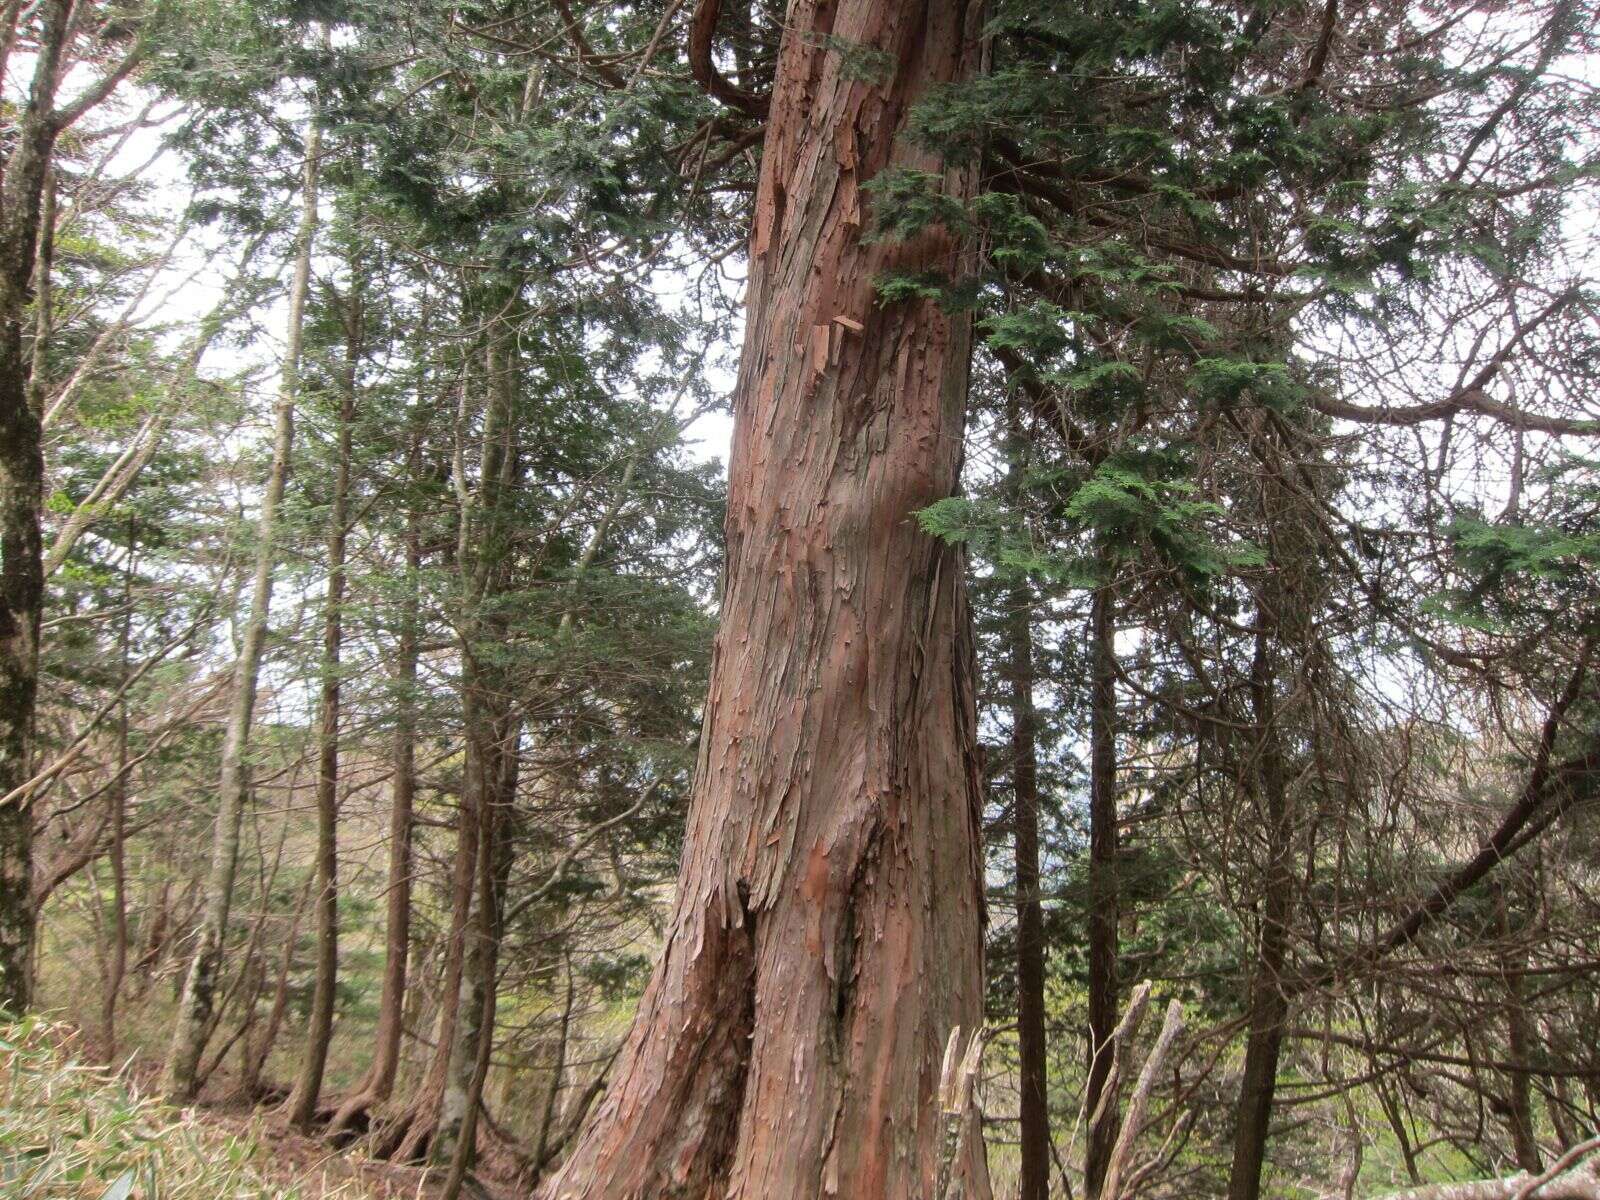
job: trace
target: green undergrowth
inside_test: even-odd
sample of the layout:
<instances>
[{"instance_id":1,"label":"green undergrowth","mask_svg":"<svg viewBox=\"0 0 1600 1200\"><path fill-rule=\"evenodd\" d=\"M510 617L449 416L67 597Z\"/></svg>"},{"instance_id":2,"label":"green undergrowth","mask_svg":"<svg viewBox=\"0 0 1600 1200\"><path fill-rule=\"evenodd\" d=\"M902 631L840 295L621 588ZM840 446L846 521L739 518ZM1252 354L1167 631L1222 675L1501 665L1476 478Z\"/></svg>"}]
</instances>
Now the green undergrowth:
<instances>
[{"instance_id":1,"label":"green undergrowth","mask_svg":"<svg viewBox=\"0 0 1600 1200\"><path fill-rule=\"evenodd\" d=\"M204 1122L140 1094L125 1074L82 1062L80 1040L70 1027L32 1018L0 1023L0 1198L17 1200L309 1200L299 1188L274 1185L259 1170L265 1153L254 1129L241 1135Z\"/></svg>"}]
</instances>

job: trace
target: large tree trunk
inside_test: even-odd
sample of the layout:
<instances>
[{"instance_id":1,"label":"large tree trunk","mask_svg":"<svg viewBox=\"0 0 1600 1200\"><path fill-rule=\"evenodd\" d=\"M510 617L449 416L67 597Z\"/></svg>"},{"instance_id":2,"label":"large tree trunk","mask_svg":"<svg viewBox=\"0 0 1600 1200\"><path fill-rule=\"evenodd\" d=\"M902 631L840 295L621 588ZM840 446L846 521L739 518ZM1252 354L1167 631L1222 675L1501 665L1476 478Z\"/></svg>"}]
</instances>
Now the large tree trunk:
<instances>
[{"instance_id":1,"label":"large tree trunk","mask_svg":"<svg viewBox=\"0 0 1600 1200\"><path fill-rule=\"evenodd\" d=\"M899 137L913 104L932 86L965 77L976 65L978 5L962 0L795 0L788 10L759 183L731 466L724 601L675 905L664 951L642 1000L609 1091L569 1160L539 1194L551 1198L747 1197L751 1200L918 1200L931 1195L946 1131L936 1094L951 1028L974 1029L982 1020L981 808L963 565L957 553L922 533L912 514L956 490L962 449L970 342L969 321L929 300L880 304L872 282L885 271L956 273L965 256L942 229L899 243L867 241L862 185L888 167L943 172L939 159ZM954 1172L973 1196L988 1192L979 1143ZM841 43L880 52L882 74L842 61ZM970 176L947 174L951 195L969 195Z\"/></svg>"},{"instance_id":2,"label":"large tree trunk","mask_svg":"<svg viewBox=\"0 0 1600 1200\"><path fill-rule=\"evenodd\" d=\"M351 292L343 313L346 336L338 425L334 486L328 516L327 538L328 572L325 599L318 742L319 762L316 793L317 829L317 966L302 1069L285 1109L289 1122L300 1128L309 1127L315 1117L333 1030L338 968L337 845L342 634L346 584L346 550L354 409L361 344L360 266L354 264Z\"/></svg>"},{"instance_id":3,"label":"large tree trunk","mask_svg":"<svg viewBox=\"0 0 1600 1200\"><path fill-rule=\"evenodd\" d=\"M1091 762L1088 954L1089 965L1088 1016L1090 1042L1085 1107L1089 1122L1085 1187L1087 1197L1100 1197L1117 1139L1120 1122L1116 1097L1105 1095L1115 1057L1114 1034L1118 1023L1119 892L1118 882L1117 737L1115 618L1115 593L1109 580L1093 594L1090 623L1091 693Z\"/></svg>"},{"instance_id":4,"label":"large tree trunk","mask_svg":"<svg viewBox=\"0 0 1600 1200\"><path fill-rule=\"evenodd\" d=\"M164 1091L177 1104L193 1100L199 1061L211 1026L216 987L220 976L237 864L239 836L248 788L247 758L262 653L266 637L276 558L277 511L289 472L295 408L299 388L301 347L317 213L320 131L314 119L308 128L295 273L290 292L286 349L276 410L272 463L257 522L256 560L250 608L234 673L233 690L222 750L217 812L200 929L180 1001L165 1071Z\"/></svg>"}]
</instances>

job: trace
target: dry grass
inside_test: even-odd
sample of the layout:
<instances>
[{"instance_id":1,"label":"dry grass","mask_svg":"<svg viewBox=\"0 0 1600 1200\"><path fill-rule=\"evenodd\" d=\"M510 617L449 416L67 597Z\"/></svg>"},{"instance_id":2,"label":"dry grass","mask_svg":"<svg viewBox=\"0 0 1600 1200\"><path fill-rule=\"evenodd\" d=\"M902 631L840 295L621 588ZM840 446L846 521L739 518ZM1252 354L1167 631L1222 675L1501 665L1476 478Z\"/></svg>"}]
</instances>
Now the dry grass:
<instances>
[{"instance_id":1,"label":"dry grass","mask_svg":"<svg viewBox=\"0 0 1600 1200\"><path fill-rule=\"evenodd\" d=\"M368 1194L349 1179L336 1185L274 1182L259 1125L229 1129L141 1096L125 1073L115 1073L76 1060L77 1039L71 1028L32 1019L0 1026L0 1195L11 1200L355 1200Z\"/></svg>"}]
</instances>

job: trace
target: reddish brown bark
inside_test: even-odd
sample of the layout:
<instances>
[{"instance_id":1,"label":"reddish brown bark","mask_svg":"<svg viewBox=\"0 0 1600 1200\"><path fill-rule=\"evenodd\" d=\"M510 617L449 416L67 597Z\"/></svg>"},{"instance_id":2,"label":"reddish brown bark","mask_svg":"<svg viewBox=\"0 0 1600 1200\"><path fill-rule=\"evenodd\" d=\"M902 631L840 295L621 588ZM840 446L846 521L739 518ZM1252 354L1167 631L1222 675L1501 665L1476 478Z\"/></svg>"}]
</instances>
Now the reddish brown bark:
<instances>
[{"instance_id":1,"label":"reddish brown bark","mask_svg":"<svg viewBox=\"0 0 1600 1200\"><path fill-rule=\"evenodd\" d=\"M929 301L880 305L872 281L886 270L958 272L963 252L942 230L902 243L866 243L864 184L890 166L943 172L939 159L898 137L913 105L932 85L964 77L976 63L976 7L963 0L795 0L788 10L757 199L730 482L725 597L677 895L667 941L606 1096L569 1160L539 1194L548 1198L742 1197L748 1200L920 1200L931 1195L946 1126L936 1107L941 1061L951 1028L981 1021L980 805L963 571L956 553L919 531L913 512L955 491L963 442L970 326ZM840 60L841 42L881 51L886 70L867 80ZM988 1194L980 1147L957 1172L974 1196ZM948 173L951 194L968 195L969 177Z\"/></svg>"}]
</instances>

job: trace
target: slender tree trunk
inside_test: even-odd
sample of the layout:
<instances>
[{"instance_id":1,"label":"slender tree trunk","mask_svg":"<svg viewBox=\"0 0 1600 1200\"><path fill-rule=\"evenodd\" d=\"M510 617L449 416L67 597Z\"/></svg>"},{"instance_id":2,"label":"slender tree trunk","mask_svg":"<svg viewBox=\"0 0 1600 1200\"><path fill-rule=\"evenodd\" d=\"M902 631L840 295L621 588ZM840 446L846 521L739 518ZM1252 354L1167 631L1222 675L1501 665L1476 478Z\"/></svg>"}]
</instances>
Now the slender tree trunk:
<instances>
[{"instance_id":1,"label":"slender tree trunk","mask_svg":"<svg viewBox=\"0 0 1600 1200\"><path fill-rule=\"evenodd\" d=\"M1099 1198L1118 1136L1119 1114L1115 1096L1106 1096L1115 1050L1113 1036L1119 1019L1118 1002L1120 982L1118 976L1120 902L1118 878L1117 733L1115 618L1116 605L1113 586L1108 580L1093 593L1090 622L1091 686L1091 731L1088 1020L1090 1043L1085 1108L1090 1119L1086 1166L1085 1195Z\"/></svg>"},{"instance_id":2,"label":"slender tree trunk","mask_svg":"<svg viewBox=\"0 0 1600 1200\"><path fill-rule=\"evenodd\" d=\"M544 1096L531 1161L537 1170L547 1158L557 1105L566 1069L566 1059L575 999L575 982L569 953L564 960L566 983L565 998L557 1033L550 1085Z\"/></svg>"},{"instance_id":3,"label":"slender tree trunk","mask_svg":"<svg viewBox=\"0 0 1600 1200\"><path fill-rule=\"evenodd\" d=\"M1294 891L1292 829L1275 696L1276 683L1271 658L1271 642L1262 616L1258 627L1250 681L1252 712L1257 731L1256 790L1264 805L1269 855L1262 900L1256 972L1251 986L1249 1031L1236 1115L1233 1162L1229 1184L1229 1200L1258 1200L1266 1153L1280 1053L1289 1012L1283 983Z\"/></svg>"},{"instance_id":4,"label":"slender tree trunk","mask_svg":"<svg viewBox=\"0 0 1600 1200\"><path fill-rule=\"evenodd\" d=\"M72 5L68 0L49 0L38 9L39 29L31 88L7 140L0 190L0 795L7 795L30 779L38 677L39 639L44 587L41 523L44 473L41 421L31 402L31 361L24 349L23 334L34 286L50 163L59 126L54 109L63 53L69 35ZM32 814L26 799L0 804L0 1009L23 1011L32 1003L32 966L36 914L32 899Z\"/></svg>"},{"instance_id":5,"label":"slender tree trunk","mask_svg":"<svg viewBox=\"0 0 1600 1200\"><path fill-rule=\"evenodd\" d=\"M1017 911L1017 963L1021 1157L1018 1200L1048 1200L1051 1153L1044 985L1045 981L1045 946L1040 880L1039 799L1035 712L1032 695L1033 667L1030 595L1025 585L1012 591L1012 716L1015 888Z\"/></svg>"},{"instance_id":6,"label":"slender tree trunk","mask_svg":"<svg viewBox=\"0 0 1600 1200\"><path fill-rule=\"evenodd\" d=\"M416 694L419 652L418 643L420 599L421 537L419 509L415 503L408 508L405 539L407 585L396 648L393 756L385 928L385 963L373 1060L364 1083L340 1108L329 1125L329 1134L339 1134L353 1127L375 1105L386 1102L392 1094L399 1066L408 975L410 937L413 815L416 782L414 745L417 729ZM421 476L421 432L412 437L408 472L413 483Z\"/></svg>"},{"instance_id":7,"label":"slender tree trunk","mask_svg":"<svg viewBox=\"0 0 1600 1200\"><path fill-rule=\"evenodd\" d=\"M346 344L338 423L334 485L328 518L327 541L328 580L326 587L319 710L319 764L316 797L317 819L317 968L302 1069L285 1110L290 1123L307 1129L315 1118L333 1030L338 971L337 846L342 633L346 583L346 550L354 409L358 370L362 350L360 266L353 263L351 292L344 313Z\"/></svg>"},{"instance_id":8,"label":"slender tree trunk","mask_svg":"<svg viewBox=\"0 0 1600 1200\"><path fill-rule=\"evenodd\" d=\"M514 329L504 315L509 303L485 303L482 310L503 315L491 322L483 353L488 400L481 440L480 477L475 491L467 486L463 438L465 407L458 422L455 471L458 502L457 559L461 576L460 610L457 620L462 658L461 694L466 750L452 890L452 904L436 1043L430 1064L408 1110L378 1142L378 1151L403 1161L450 1156L459 1126L454 1110L445 1112L453 1084L462 1077L463 1042L475 1038L479 1011L472 1001L476 965L468 962L479 845L487 805L495 804L497 721L503 714L502 692L480 655L480 641L496 645L501 639L482 621L486 604L502 584L511 531L502 507L511 499L519 467L514 422L518 380Z\"/></svg>"},{"instance_id":9,"label":"slender tree trunk","mask_svg":"<svg viewBox=\"0 0 1600 1200\"><path fill-rule=\"evenodd\" d=\"M475 1164L477 1121L491 1057L497 996L496 991L502 904L512 859L510 842L502 836L516 791L519 766L520 723L510 718L500 725L498 743L486 761L493 773L480 814L478 913L472 928L467 964L469 1008L452 1052L451 1070L440 1120L440 1132L434 1157L442 1159L448 1153L450 1167L441 1200L455 1200L468 1169Z\"/></svg>"},{"instance_id":10,"label":"slender tree trunk","mask_svg":"<svg viewBox=\"0 0 1600 1200\"><path fill-rule=\"evenodd\" d=\"M414 1091L411 1103L376 1141L375 1154L406 1162L418 1160L429 1154L437 1132L453 1047L457 1039L465 982L465 950L477 875L478 840L481 828L480 807L485 801L470 741L457 820L458 827L452 875L450 919L446 934L440 1004L435 1023L435 1045L427 1068Z\"/></svg>"},{"instance_id":11,"label":"slender tree trunk","mask_svg":"<svg viewBox=\"0 0 1600 1200\"><path fill-rule=\"evenodd\" d=\"M499 829L514 800L519 760L520 723L511 712L510 692L499 670L483 654L484 647L503 645L510 632L491 601L506 587L512 529L508 513L521 467L516 438L516 404L520 389L513 302L505 316L491 323L485 348L485 367L490 399L485 429L476 521L462 526L476 535L461 557L470 566L466 580L466 614L463 620L463 712L469 746L468 763L478 782L478 912L464 929L465 952L455 1036L448 1048L442 1100L430 1158L466 1169L476 1147L463 1141L475 1127L474 1082L477 1064L494 1032L484 1023L494 1012L497 918L482 908L499 893L493 885L501 871Z\"/></svg>"},{"instance_id":12,"label":"slender tree trunk","mask_svg":"<svg viewBox=\"0 0 1600 1200\"><path fill-rule=\"evenodd\" d=\"M116 1059L116 1007L126 971L129 940L126 886L126 825L129 721L127 699L125 693L118 705L117 738L117 775L111 791L111 842L109 855L112 878L112 944L102 1005L102 1021L106 1060ZM132 624L132 586L134 563L130 560L123 593L124 615L119 640L122 686L126 687L130 672L130 655ZM129 546L133 547L137 531L137 522L129 520Z\"/></svg>"},{"instance_id":13,"label":"slender tree trunk","mask_svg":"<svg viewBox=\"0 0 1600 1200\"><path fill-rule=\"evenodd\" d=\"M509 845L499 835L515 791L517 776L517 733L511 721L499 717L492 728L493 741L476 756L485 775L481 790L477 911L468 928L458 1032L451 1047L449 1066L432 1157L437 1161L450 1161L463 1154L466 1166L472 1164L473 1146L457 1147L474 1118L474 1089L481 1044L493 1037L493 1026L484 1022L493 1015L495 980L498 922L495 911L483 912L485 902L498 906L509 864L503 856Z\"/></svg>"},{"instance_id":14,"label":"slender tree trunk","mask_svg":"<svg viewBox=\"0 0 1600 1200\"><path fill-rule=\"evenodd\" d=\"M1528 956L1525 949L1518 950L1513 944L1515 935L1505 885L1499 882L1494 888L1498 934L1506 946L1500 955L1507 995L1505 1010L1509 1058L1513 1065L1526 1068L1532 1064L1532 1041L1527 1008L1525 978ZM1543 1168L1534 1122L1531 1076L1524 1070L1507 1071L1508 1103L1507 1120L1512 1134L1515 1157L1520 1169L1537 1175Z\"/></svg>"},{"instance_id":15,"label":"slender tree trunk","mask_svg":"<svg viewBox=\"0 0 1600 1200\"><path fill-rule=\"evenodd\" d=\"M180 1001L165 1071L164 1090L171 1100L185 1104L194 1098L196 1073L209 1029L221 967L236 872L239 837L248 788L247 759L261 659L266 636L276 560L277 511L289 473L296 402L299 390L302 336L317 218L320 131L314 118L308 127L294 278L290 290L286 352L276 407L272 463L258 518L256 558L250 609L234 673L233 692L222 749L217 812L211 859L206 880L204 910L193 956Z\"/></svg>"},{"instance_id":16,"label":"slender tree trunk","mask_svg":"<svg viewBox=\"0 0 1600 1200\"><path fill-rule=\"evenodd\" d=\"M921 532L912 513L956 490L963 437L970 341L969 320L929 300L882 304L873 281L887 271L959 273L966 255L943 229L926 230L907 242L869 241L862 185L888 167L943 172L942 162L900 135L913 104L933 86L966 77L976 65L978 6L961 0L796 0L788 9L756 200L744 355L736 394L723 607L676 899L663 954L642 1000L609 1091L565 1165L538 1193L549 1200L724 1196L766 1200L922 1200L938 1176L946 1126L936 1097L951 1028L975 1029L982 1019L981 787L975 750L969 623L960 555ZM981 1144L971 1144L953 1172L968 1196L988 1196ZM878 52L884 69L869 80L842 58L835 39ZM971 176L947 172L947 191L958 200L970 195Z\"/></svg>"},{"instance_id":17,"label":"slender tree trunk","mask_svg":"<svg viewBox=\"0 0 1600 1200\"><path fill-rule=\"evenodd\" d=\"M308 879L291 914L275 981L272 1002L260 1037L253 1043L246 1037L243 1048L243 1061L238 1092L248 1103L254 1103L261 1093L261 1081L268 1060L287 1012L289 995L289 980L293 967L300 927L311 892L312 879Z\"/></svg>"},{"instance_id":18,"label":"slender tree trunk","mask_svg":"<svg viewBox=\"0 0 1600 1200\"><path fill-rule=\"evenodd\" d=\"M1032 591L1025 579L1010 587L1007 598L1009 644L1013 813L1014 885L1017 914L1017 963L1020 1149L1021 1157L1017 1200L1048 1200L1052 1151L1049 1113L1045 997L1045 945L1040 873L1039 790L1036 710L1034 700L1033 606ZM1022 466L1014 461L1010 469L1014 492L1020 496ZM1015 411L1011 414L1012 438L1020 445L1021 432Z\"/></svg>"}]
</instances>

